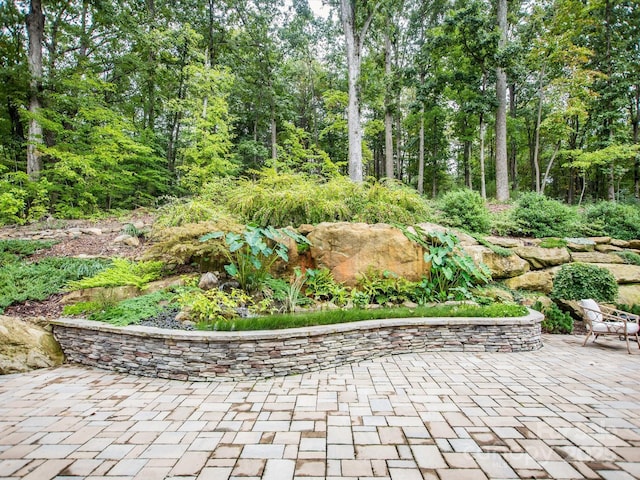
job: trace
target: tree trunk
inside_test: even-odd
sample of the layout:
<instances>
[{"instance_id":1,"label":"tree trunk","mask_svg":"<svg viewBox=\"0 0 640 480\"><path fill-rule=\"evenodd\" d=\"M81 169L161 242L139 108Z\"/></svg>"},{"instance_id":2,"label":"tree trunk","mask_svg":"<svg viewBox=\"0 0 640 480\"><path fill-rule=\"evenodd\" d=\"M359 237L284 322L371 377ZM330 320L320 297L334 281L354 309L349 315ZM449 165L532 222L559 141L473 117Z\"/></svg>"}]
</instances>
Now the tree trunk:
<instances>
[{"instance_id":1,"label":"tree trunk","mask_svg":"<svg viewBox=\"0 0 640 480\"><path fill-rule=\"evenodd\" d=\"M419 194L423 194L424 190L424 157L425 141L424 118L424 105L422 105L420 113L419 145L418 160L418 185L417 185Z\"/></svg>"},{"instance_id":2,"label":"tree trunk","mask_svg":"<svg viewBox=\"0 0 640 480\"><path fill-rule=\"evenodd\" d=\"M484 121L484 115L481 113L479 122L480 132L480 170L481 190L481 194L482 198L486 200L486 190L485 167L485 146L486 128L486 124Z\"/></svg>"},{"instance_id":3,"label":"tree trunk","mask_svg":"<svg viewBox=\"0 0 640 480\"><path fill-rule=\"evenodd\" d=\"M359 83L361 68L361 54L363 47L363 42L373 17L373 13L377 10L379 2L376 3L360 31L357 31L355 9L357 0L340 0L340 14L345 36L345 41L347 61L348 85L348 108L347 112L348 122L348 167L350 179L355 182L363 182L362 140L363 136L360 119L360 92Z\"/></svg>"},{"instance_id":4,"label":"tree trunk","mask_svg":"<svg viewBox=\"0 0 640 480\"><path fill-rule=\"evenodd\" d=\"M544 76L544 66L539 73L539 98L536 121L535 128L535 140L533 154L533 162L535 174L535 189L538 194L541 190L540 183L540 170L539 159L540 137L540 129L544 96L543 82Z\"/></svg>"},{"instance_id":5,"label":"tree trunk","mask_svg":"<svg viewBox=\"0 0 640 480\"><path fill-rule=\"evenodd\" d=\"M465 184L471 191L473 188L472 178L471 174L470 165L471 151L472 145L470 140L464 140L464 147L463 156L464 170Z\"/></svg>"},{"instance_id":6,"label":"tree trunk","mask_svg":"<svg viewBox=\"0 0 640 480\"><path fill-rule=\"evenodd\" d=\"M390 86L389 81L391 77L392 68L391 67L391 41L388 32L385 32L385 77L386 81L385 104L385 176L388 178L394 178L393 149L393 130L392 121L393 123Z\"/></svg>"},{"instance_id":7,"label":"tree trunk","mask_svg":"<svg viewBox=\"0 0 640 480\"><path fill-rule=\"evenodd\" d=\"M509 197L508 165L507 152L507 134L506 113L507 107L506 86L507 82L506 73L500 66L496 70L496 89L498 106L496 112L496 197L498 201L507 201ZM497 0L498 4L497 12L498 16L498 26L500 30L500 37L498 45L501 50L506 46L507 38L507 0Z\"/></svg>"},{"instance_id":8,"label":"tree trunk","mask_svg":"<svg viewBox=\"0 0 640 480\"><path fill-rule=\"evenodd\" d=\"M27 142L27 173L31 180L38 180L42 167L42 160L38 148L43 142L42 127L35 117L41 107L42 75L43 77L42 52L45 19L42 9L41 0L32 0L30 4L30 10L26 18L27 28L29 38L28 61L30 77L29 92L29 111L30 115L28 127Z\"/></svg>"},{"instance_id":9,"label":"tree trunk","mask_svg":"<svg viewBox=\"0 0 640 480\"><path fill-rule=\"evenodd\" d=\"M277 170L277 128L275 116L275 111L272 106L271 125L271 154L273 166L274 170Z\"/></svg>"},{"instance_id":10,"label":"tree trunk","mask_svg":"<svg viewBox=\"0 0 640 480\"><path fill-rule=\"evenodd\" d=\"M512 184L512 191L517 191L518 187L517 145L517 141L516 137L512 135L510 143L510 147L508 152L509 162L509 172ZM512 83L509 88L510 100L509 105L510 113L510 117L515 121L517 117L516 92L515 94L516 88L515 83Z\"/></svg>"},{"instance_id":11,"label":"tree trunk","mask_svg":"<svg viewBox=\"0 0 640 480\"><path fill-rule=\"evenodd\" d=\"M632 126L633 144L637 145L640 141L640 85L635 85L635 93L632 108ZM635 198L640 198L640 154L636 154L634 165L634 192Z\"/></svg>"}]
</instances>

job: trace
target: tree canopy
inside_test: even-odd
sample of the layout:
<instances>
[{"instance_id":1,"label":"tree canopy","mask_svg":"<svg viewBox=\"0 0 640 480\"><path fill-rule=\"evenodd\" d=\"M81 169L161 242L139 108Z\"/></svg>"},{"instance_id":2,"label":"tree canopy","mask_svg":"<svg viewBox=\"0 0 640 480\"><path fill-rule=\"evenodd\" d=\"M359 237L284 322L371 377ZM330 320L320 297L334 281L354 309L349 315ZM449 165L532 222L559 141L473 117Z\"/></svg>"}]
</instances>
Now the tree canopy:
<instances>
[{"instance_id":1,"label":"tree canopy","mask_svg":"<svg viewBox=\"0 0 640 480\"><path fill-rule=\"evenodd\" d=\"M466 186L499 200L530 189L572 203L586 200L639 198L640 182L640 6L634 0L378 0L326 0L322 15L305 0L235 0L122 2L118 0L11 0L0 3L0 223L20 222L51 214L70 217L88 215L100 210L153 204L160 197L196 193L213 178L251 176L265 167L280 172L307 172L322 181L348 174L353 181L392 177L433 197L456 186Z\"/></svg>"}]
</instances>

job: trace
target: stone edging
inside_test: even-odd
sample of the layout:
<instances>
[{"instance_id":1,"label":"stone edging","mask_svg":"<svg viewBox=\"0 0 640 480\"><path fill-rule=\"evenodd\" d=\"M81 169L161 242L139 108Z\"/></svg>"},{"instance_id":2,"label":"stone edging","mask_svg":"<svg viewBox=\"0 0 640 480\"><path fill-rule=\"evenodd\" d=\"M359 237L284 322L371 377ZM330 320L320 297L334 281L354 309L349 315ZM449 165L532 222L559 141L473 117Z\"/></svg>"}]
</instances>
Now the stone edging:
<instances>
[{"instance_id":1,"label":"stone edging","mask_svg":"<svg viewBox=\"0 0 640 480\"><path fill-rule=\"evenodd\" d=\"M62 318L51 322L54 335L61 345L68 361L137 375L193 381L224 380L237 380L296 374L348 364L385 355L431 351L514 352L535 350L541 348L541 314L531 309L527 316L512 318L417 318L374 320L332 325L280 330L241 332L180 331L138 326L118 327L95 321Z\"/></svg>"}]
</instances>

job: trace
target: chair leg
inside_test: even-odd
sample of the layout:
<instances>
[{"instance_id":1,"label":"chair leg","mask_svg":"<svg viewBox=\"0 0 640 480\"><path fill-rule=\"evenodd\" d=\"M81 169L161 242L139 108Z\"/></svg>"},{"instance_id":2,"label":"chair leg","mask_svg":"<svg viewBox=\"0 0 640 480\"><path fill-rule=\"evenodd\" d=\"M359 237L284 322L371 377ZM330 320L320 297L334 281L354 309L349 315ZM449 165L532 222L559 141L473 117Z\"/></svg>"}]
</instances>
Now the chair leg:
<instances>
[{"instance_id":1,"label":"chair leg","mask_svg":"<svg viewBox=\"0 0 640 480\"><path fill-rule=\"evenodd\" d=\"M585 338L582 346L584 347L586 344L588 340L592 333L591 331L588 331Z\"/></svg>"},{"instance_id":2,"label":"chair leg","mask_svg":"<svg viewBox=\"0 0 640 480\"><path fill-rule=\"evenodd\" d=\"M631 354L629 343L629 336L625 331L625 337L627 348L628 354Z\"/></svg>"},{"instance_id":3,"label":"chair leg","mask_svg":"<svg viewBox=\"0 0 640 480\"><path fill-rule=\"evenodd\" d=\"M635 336L636 341L638 345L639 350L640 348L640 338L638 333L636 333Z\"/></svg>"}]
</instances>

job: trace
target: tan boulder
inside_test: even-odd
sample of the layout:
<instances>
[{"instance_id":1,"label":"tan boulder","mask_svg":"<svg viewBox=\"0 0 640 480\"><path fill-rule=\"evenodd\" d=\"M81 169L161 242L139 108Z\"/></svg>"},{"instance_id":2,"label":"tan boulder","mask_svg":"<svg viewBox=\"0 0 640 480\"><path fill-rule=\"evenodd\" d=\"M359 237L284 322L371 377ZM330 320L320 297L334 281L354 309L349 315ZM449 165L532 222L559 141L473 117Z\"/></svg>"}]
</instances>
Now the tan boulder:
<instances>
[{"instance_id":1,"label":"tan boulder","mask_svg":"<svg viewBox=\"0 0 640 480\"><path fill-rule=\"evenodd\" d=\"M608 264L624 263L624 260L620 256L612 254L596 252L571 252L571 258L573 262L590 263L610 263Z\"/></svg>"},{"instance_id":2,"label":"tan boulder","mask_svg":"<svg viewBox=\"0 0 640 480\"><path fill-rule=\"evenodd\" d=\"M495 253L487 247L480 245L471 245L462 247L465 252L473 259L476 264L484 263L490 269L493 279L499 279L515 277L523 274L529 271L530 267L529 263L518 256L514 254L507 256L502 256Z\"/></svg>"},{"instance_id":3,"label":"tan boulder","mask_svg":"<svg viewBox=\"0 0 640 480\"><path fill-rule=\"evenodd\" d=\"M640 284L629 284L625 285L620 285L619 288L618 297L616 301L619 304L632 306L635 305L640 305Z\"/></svg>"},{"instance_id":4,"label":"tan boulder","mask_svg":"<svg viewBox=\"0 0 640 480\"><path fill-rule=\"evenodd\" d=\"M486 236L485 240L494 245L499 246L505 248L513 248L525 245L524 244L523 240L518 238L505 237L491 236Z\"/></svg>"},{"instance_id":5,"label":"tan boulder","mask_svg":"<svg viewBox=\"0 0 640 480\"><path fill-rule=\"evenodd\" d=\"M596 243L592 239L584 238L564 238L567 242L567 247L570 251L577 252L587 252L594 251Z\"/></svg>"},{"instance_id":6,"label":"tan boulder","mask_svg":"<svg viewBox=\"0 0 640 480\"><path fill-rule=\"evenodd\" d=\"M640 283L640 266L623 264L598 264L599 267L605 268L611 272L616 279L619 284L627 284Z\"/></svg>"},{"instance_id":7,"label":"tan boulder","mask_svg":"<svg viewBox=\"0 0 640 480\"><path fill-rule=\"evenodd\" d=\"M612 239L611 241L611 245L622 248L628 248L629 246L629 242L625 240L616 239Z\"/></svg>"},{"instance_id":8,"label":"tan boulder","mask_svg":"<svg viewBox=\"0 0 640 480\"><path fill-rule=\"evenodd\" d=\"M611 237L607 236L603 236L599 237L591 237L589 238L595 242L595 244L607 244L611 243Z\"/></svg>"},{"instance_id":9,"label":"tan boulder","mask_svg":"<svg viewBox=\"0 0 640 480\"><path fill-rule=\"evenodd\" d=\"M115 303L127 299L151 293L171 287L184 285L186 279L195 276L193 275L167 277L147 284L143 289L131 285L114 287L97 287L74 291L67 294L61 299L61 303L65 305L91 301L96 302Z\"/></svg>"},{"instance_id":10,"label":"tan boulder","mask_svg":"<svg viewBox=\"0 0 640 480\"><path fill-rule=\"evenodd\" d=\"M532 271L516 277L510 278L504 281L505 285L512 290L522 290L537 291L546 293L550 293L553 287L553 272L549 270L541 270L537 271Z\"/></svg>"},{"instance_id":11,"label":"tan boulder","mask_svg":"<svg viewBox=\"0 0 640 480\"><path fill-rule=\"evenodd\" d=\"M64 355L59 345L50 331L45 328L12 317L0 316L0 374L9 374L29 371L34 369L50 367L62 364L64 360Z\"/></svg>"},{"instance_id":12,"label":"tan boulder","mask_svg":"<svg viewBox=\"0 0 640 480\"><path fill-rule=\"evenodd\" d=\"M533 269L540 269L564 264L570 262L571 258L569 252L566 248L552 248L526 247L519 247L514 250L518 256L528 261Z\"/></svg>"},{"instance_id":13,"label":"tan boulder","mask_svg":"<svg viewBox=\"0 0 640 480\"><path fill-rule=\"evenodd\" d=\"M597 244L595 247L596 251L604 253L608 253L615 252L623 251L623 248L614 246L615 245L607 244Z\"/></svg>"},{"instance_id":14,"label":"tan boulder","mask_svg":"<svg viewBox=\"0 0 640 480\"><path fill-rule=\"evenodd\" d=\"M640 251L640 239L636 239L632 240L629 240L628 243L628 247L632 249L639 249Z\"/></svg>"},{"instance_id":15,"label":"tan boulder","mask_svg":"<svg viewBox=\"0 0 640 480\"><path fill-rule=\"evenodd\" d=\"M369 225L362 223L342 223L320 223L308 236L311 243L311 256L317 267L325 267L331 270L336 281L355 286L359 274L365 273L372 268L382 272L389 271L406 279L416 281L429 270L429 265L424 261L423 248L411 241L398 229L386 224Z\"/></svg>"}]
</instances>

